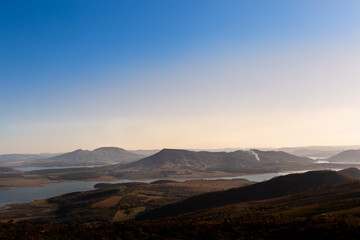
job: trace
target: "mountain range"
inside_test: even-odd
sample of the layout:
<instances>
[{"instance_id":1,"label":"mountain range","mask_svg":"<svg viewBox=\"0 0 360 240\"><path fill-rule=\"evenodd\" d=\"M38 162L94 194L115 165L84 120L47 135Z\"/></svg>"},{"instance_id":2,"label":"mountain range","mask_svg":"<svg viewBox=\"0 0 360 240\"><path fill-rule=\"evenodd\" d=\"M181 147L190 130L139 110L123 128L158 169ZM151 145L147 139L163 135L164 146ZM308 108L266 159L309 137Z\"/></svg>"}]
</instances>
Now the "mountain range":
<instances>
[{"instance_id":1,"label":"mountain range","mask_svg":"<svg viewBox=\"0 0 360 240\"><path fill-rule=\"evenodd\" d=\"M41 159L45 159L50 158L61 154L59 153L42 153L40 154L6 154L0 155L0 165L3 166L13 166L20 165L27 161L37 160Z\"/></svg>"},{"instance_id":2,"label":"mountain range","mask_svg":"<svg viewBox=\"0 0 360 240\"><path fill-rule=\"evenodd\" d=\"M297 147L287 147L275 149L275 151L283 151L294 155L315 158L320 158L322 159L331 157L343 151L345 151L351 149L359 149L360 147L359 145L351 145L347 146L317 146Z\"/></svg>"},{"instance_id":3,"label":"mountain range","mask_svg":"<svg viewBox=\"0 0 360 240\"><path fill-rule=\"evenodd\" d=\"M348 163L359 163L360 165L360 150L348 150L341 152L327 159L326 160L326 161L331 162Z\"/></svg>"},{"instance_id":4,"label":"mountain range","mask_svg":"<svg viewBox=\"0 0 360 240\"><path fill-rule=\"evenodd\" d=\"M305 157L299 157L283 152L253 150L240 150L233 152L209 152L203 151L199 152L175 149L164 149L159 152L148 157L127 164L111 166L113 170L116 169L122 172L141 173L145 174L156 173L163 173L165 172L173 175L173 178L176 175L182 174L186 175L195 172L200 174L207 173L216 173L220 172L231 173L248 173L271 172L283 170L303 168L308 165L313 163L313 160Z\"/></svg>"},{"instance_id":5,"label":"mountain range","mask_svg":"<svg viewBox=\"0 0 360 240\"><path fill-rule=\"evenodd\" d=\"M178 149L174 149L152 150L148 151L144 150L130 151L115 147L101 147L92 151L79 149L72 152L61 154L12 154L0 155L0 166L9 167L59 167L111 165L108 169L112 171L122 172L113 176L119 176L126 172L138 173L137 179L142 173L146 177L167 177L171 175L189 175L190 172L205 173L219 173L223 172L230 173L261 173L292 170L307 169L315 169L321 167L319 164L314 164L314 160L307 157L303 157L288 153L284 151L268 151L253 149L232 151L234 152L193 151ZM323 160L329 162L327 167L335 167L329 165L342 163L344 167L348 164L353 163L360 163L360 150L346 150ZM286 148L284 150L296 153L312 151L337 151L340 149L334 148L321 148L317 149L316 148Z\"/></svg>"},{"instance_id":6,"label":"mountain range","mask_svg":"<svg viewBox=\"0 0 360 240\"><path fill-rule=\"evenodd\" d=\"M121 148L113 147L102 147L96 149L92 151L79 149L74 151L49 158L36 160L27 161L23 166L30 166L34 167L38 166L45 167L51 167L74 166L82 166L101 165L122 164L127 163L138 160L144 157L144 155L136 154L125 150Z\"/></svg>"}]
</instances>

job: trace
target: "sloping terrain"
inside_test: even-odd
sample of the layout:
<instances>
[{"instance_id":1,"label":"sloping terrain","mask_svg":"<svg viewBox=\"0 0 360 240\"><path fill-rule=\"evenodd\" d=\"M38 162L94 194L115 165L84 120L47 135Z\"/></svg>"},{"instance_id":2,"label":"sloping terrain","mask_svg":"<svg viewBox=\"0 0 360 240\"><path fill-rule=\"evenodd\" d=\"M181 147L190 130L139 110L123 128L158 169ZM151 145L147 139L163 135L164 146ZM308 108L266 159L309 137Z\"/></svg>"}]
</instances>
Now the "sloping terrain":
<instances>
[{"instance_id":1,"label":"sloping terrain","mask_svg":"<svg viewBox=\"0 0 360 240\"><path fill-rule=\"evenodd\" d=\"M178 170L216 171L239 173L243 172L247 173L256 172L260 170L269 171L274 171L288 167L303 166L313 163L313 162L310 158L299 157L282 152L253 150L243 151L241 150L229 153L225 152L197 152L184 150L168 149L164 149L157 153L135 162L130 163L119 167L119 169L137 171L163 171L167 170L171 171ZM118 166L114 166L115 169Z\"/></svg>"},{"instance_id":2,"label":"sloping terrain","mask_svg":"<svg viewBox=\"0 0 360 240\"><path fill-rule=\"evenodd\" d=\"M325 186L311 189L297 193L290 194L282 197L259 200L254 200L205 209L198 210L173 217L175 219L210 219L213 221L217 221L224 217L224 212L228 217L239 218L244 217L263 218L284 216L288 218L311 217L345 217L348 219L355 219L360 220L360 181L345 183L339 185Z\"/></svg>"},{"instance_id":3,"label":"sloping terrain","mask_svg":"<svg viewBox=\"0 0 360 240\"><path fill-rule=\"evenodd\" d=\"M360 163L360 150L349 150L341 152L340 153L336 155L326 159L327 161L332 162L349 163Z\"/></svg>"},{"instance_id":4,"label":"sloping terrain","mask_svg":"<svg viewBox=\"0 0 360 240\"><path fill-rule=\"evenodd\" d=\"M121 148L113 147L102 147L92 151L86 150L81 150L81 149L50 158L30 161L25 164L25 166L38 166L45 167L78 166L100 165L117 164L122 164L138 160L144 157L143 155L136 154L125 150Z\"/></svg>"},{"instance_id":5,"label":"sloping terrain","mask_svg":"<svg viewBox=\"0 0 360 240\"><path fill-rule=\"evenodd\" d=\"M184 201L159 208L144 214L141 218L149 219L174 216L189 212L231 204L249 201L269 199L284 196L291 194L308 190L313 188L317 188L353 182L357 180L347 175L333 171L311 171L301 174L291 174L274 178L268 181L259 183L244 187L232 189L225 191L215 192L204 194L190 198Z\"/></svg>"},{"instance_id":6,"label":"sloping terrain","mask_svg":"<svg viewBox=\"0 0 360 240\"><path fill-rule=\"evenodd\" d=\"M344 169L339 171L339 172L347 175L357 179L360 179L360 170L358 168L352 167L350 168Z\"/></svg>"},{"instance_id":7,"label":"sloping terrain","mask_svg":"<svg viewBox=\"0 0 360 240\"><path fill-rule=\"evenodd\" d=\"M141 155L143 155L145 157L150 156L160 151L160 150L155 149L153 150L127 150L129 151L136 154Z\"/></svg>"},{"instance_id":8,"label":"sloping terrain","mask_svg":"<svg viewBox=\"0 0 360 240\"><path fill-rule=\"evenodd\" d=\"M60 154L53 153L55 154L48 153L45 153L41 154L6 154L0 155L0 166L10 166L12 167L21 166L25 163L34 160L45 159L50 158L61 154L59 153Z\"/></svg>"},{"instance_id":9,"label":"sloping terrain","mask_svg":"<svg viewBox=\"0 0 360 240\"><path fill-rule=\"evenodd\" d=\"M151 183L143 183L99 184L95 186L96 190L81 192L76 192L62 195L44 200L39 200L31 203L21 204L13 204L11 209L0 212L0 220L5 220L12 219L21 221L24 217L28 219L38 219L38 221L47 222L51 221L56 222L85 222L104 221L108 222L132 219L139 213L146 210L153 209L171 203L176 202L195 195L207 192L222 190L243 186L251 184L248 180L220 180L208 181L202 180L181 182L167 181L158 181Z\"/></svg>"},{"instance_id":10,"label":"sloping terrain","mask_svg":"<svg viewBox=\"0 0 360 240\"><path fill-rule=\"evenodd\" d=\"M29 222L19 223L8 222L4 223L0 223L0 239L8 240L19 239L37 239L86 240L111 239L155 240L212 239L226 240L241 239L250 239L287 240L291 239L302 240L307 240L311 239L322 240L336 239L343 240L356 240L360 238L359 220L355 218L337 217L326 216L322 217L307 217L265 216L259 215L253 217L247 216L236 218L227 218L226 216L220 220L215 221L199 219L172 219L149 221L128 221L117 223L112 223L102 222L89 224L69 223L56 224L52 223L38 223L34 224Z\"/></svg>"},{"instance_id":11,"label":"sloping terrain","mask_svg":"<svg viewBox=\"0 0 360 240\"><path fill-rule=\"evenodd\" d=\"M243 187L237 187L249 182L229 181L191 181L183 183L162 180L150 184L140 183L112 184L97 184L97 190L67 194L45 200L41 200L28 204L13 205L13 209L3 209L0 215L5 222L0 224L0 237L4 239L22 239L30 237L34 239L153 239L358 239L360 235L360 182L345 174L333 171L312 171L301 174L292 174L272 179L268 181ZM10 218L26 221L22 223L14 223L6 220ZM180 212L173 213L174 206L181 207ZM187 202L194 204L194 209L183 204ZM356 169L347 169L342 172L352 172ZM138 220L147 217L152 220ZM160 211L162 216L154 215ZM204 194L193 196L202 192ZM166 217L159 219L153 218Z\"/></svg>"},{"instance_id":12,"label":"sloping terrain","mask_svg":"<svg viewBox=\"0 0 360 240\"><path fill-rule=\"evenodd\" d=\"M296 147L287 147L276 149L276 151L283 151L293 155L300 156L316 158L328 158L333 156L341 152L351 149L359 149L360 147L359 145L350 145L348 146L316 146Z\"/></svg>"},{"instance_id":13,"label":"sloping terrain","mask_svg":"<svg viewBox=\"0 0 360 240\"><path fill-rule=\"evenodd\" d=\"M127 163L109 165L115 161L119 162L135 158L141 158L142 156L130 154L125 150L116 148L102 148L92 151L79 150L49 159L33 162L34 165L47 166L63 166L96 165L103 164L108 166L87 168L47 169L24 172L24 177L28 177L54 181L73 180L88 180L90 179L98 181L106 178L108 181L120 179L157 179L170 178L180 179L215 178L237 176L244 174L267 173L285 171L313 169L319 167L314 165L312 160L308 158L294 156L283 152L254 150L229 152L198 152L183 150L165 149L151 156ZM0 182L5 182L3 178Z\"/></svg>"}]
</instances>

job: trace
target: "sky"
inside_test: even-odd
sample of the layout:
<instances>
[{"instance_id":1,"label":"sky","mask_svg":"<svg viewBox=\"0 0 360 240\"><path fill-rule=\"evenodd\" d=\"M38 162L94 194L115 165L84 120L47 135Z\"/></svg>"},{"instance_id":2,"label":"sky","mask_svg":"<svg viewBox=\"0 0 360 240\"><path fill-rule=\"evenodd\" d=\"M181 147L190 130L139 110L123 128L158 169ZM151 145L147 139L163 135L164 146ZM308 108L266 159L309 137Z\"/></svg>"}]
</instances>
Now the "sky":
<instances>
[{"instance_id":1,"label":"sky","mask_svg":"<svg viewBox=\"0 0 360 240\"><path fill-rule=\"evenodd\" d=\"M130 149L188 148L193 149L303 146L314 145L360 145L360 1L308 0L299 1L279 0L208 1L192 0L105 0L20 1L14 0L0 0L0 154L16 153L64 152L79 149L92 149L103 146L114 146Z\"/></svg>"}]
</instances>

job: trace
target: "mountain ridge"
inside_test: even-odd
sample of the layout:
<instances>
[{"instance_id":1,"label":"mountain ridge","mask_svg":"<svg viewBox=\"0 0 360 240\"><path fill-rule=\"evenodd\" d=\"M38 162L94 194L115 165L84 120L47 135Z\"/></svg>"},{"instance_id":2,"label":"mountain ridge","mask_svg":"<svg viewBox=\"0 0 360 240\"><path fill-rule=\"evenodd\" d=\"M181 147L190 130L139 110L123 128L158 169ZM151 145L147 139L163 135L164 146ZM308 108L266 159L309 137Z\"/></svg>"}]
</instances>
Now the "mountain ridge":
<instances>
[{"instance_id":1,"label":"mountain ridge","mask_svg":"<svg viewBox=\"0 0 360 240\"><path fill-rule=\"evenodd\" d=\"M356 150L355 149L351 149L349 150L343 151L329 158L325 159L326 161L331 162L343 162L356 163L360 163L360 149Z\"/></svg>"},{"instance_id":2,"label":"mountain ridge","mask_svg":"<svg viewBox=\"0 0 360 240\"><path fill-rule=\"evenodd\" d=\"M327 170L320 171L311 171L299 174L292 174L276 177L264 182L257 183L252 185L228 190L202 194L177 203L166 205L157 209L152 210L138 217L140 219L152 219L176 216L186 213L204 209L217 207L237 203L249 201L260 200L275 198L320 187L337 185L346 183L357 182L359 181L354 178L343 173Z\"/></svg>"},{"instance_id":3,"label":"mountain ridge","mask_svg":"<svg viewBox=\"0 0 360 240\"><path fill-rule=\"evenodd\" d=\"M49 158L31 161L25 164L27 166L55 167L70 166L82 166L99 165L122 164L127 163L138 160L144 157L143 155L136 154L128 151L121 148L115 147L101 147L91 151L87 150L78 149L73 151Z\"/></svg>"},{"instance_id":4,"label":"mountain ridge","mask_svg":"<svg viewBox=\"0 0 360 240\"><path fill-rule=\"evenodd\" d=\"M295 165L299 166L314 163L310 158L295 156L284 152L268 151L263 151L254 149L243 151L245 150L239 150L232 152L214 152L202 151L198 152L179 149L169 149L165 148L155 154L133 162L120 166L121 169L131 169L141 171L147 170L172 169L190 169L202 171L209 171L238 170L250 168L272 168L276 165Z\"/></svg>"}]
</instances>

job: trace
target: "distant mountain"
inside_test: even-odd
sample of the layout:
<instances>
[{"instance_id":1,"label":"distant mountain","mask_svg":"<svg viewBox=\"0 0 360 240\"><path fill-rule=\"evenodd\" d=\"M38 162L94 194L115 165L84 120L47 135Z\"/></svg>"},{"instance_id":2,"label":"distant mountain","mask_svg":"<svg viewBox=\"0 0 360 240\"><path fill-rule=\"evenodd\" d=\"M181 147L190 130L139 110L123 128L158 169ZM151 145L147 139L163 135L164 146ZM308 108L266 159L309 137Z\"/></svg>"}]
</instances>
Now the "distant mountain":
<instances>
[{"instance_id":1,"label":"distant mountain","mask_svg":"<svg viewBox=\"0 0 360 240\"><path fill-rule=\"evenodd\" d=\"M26 166L56 167L69 166L84 166L99 165L118 164L122 164L127 163L138 160L144 157L144 156L138 154L132 153L121 148L113 147L102 147L92 151L86 150L81 150L81 149L50 158L31 161Z\"/></svg>"},{"instance_id":2,"label":"distant mountain","mask_svg":"<svg viewBox=\"0 0 360 240\"><path fill-rule=\"evenodd\" d=\"M144 157L150 156L160 151L161 150L156 149L154 150L127 150L130 152L141 155L146 156Z\"/></svg>"},{"instance_id":3,"label":"distant mountain","mask_svg":"<svg viewBox=\"0 0 360 240\"><path fill-rule=\"evenodd\" d=\"M229 153L225 152L197 152L184 150L170 149L164 149L153 155L131 163L121 166L122 169L130 169L140 171L153 171L186 169L190 170L205 171L245 172L251 170L264 169L275 170L280 167L289 166L301 166L313 163L312 159L291 155L284 152L249 150L245 151L241 150Z\"/></svg>"},{"instance_id":4,"label":"distant mountain","mask_svg":"<svg viewBox=\"0 0 360 240\"><path fill-rule=\"evenodd\" d=\"M328 158L348 149L355 149L360 148L360 146L309 146L307 147L288 147L276 149L276 151L283 151L294 155L307 157L318 158Z\"/></svg>"},{"instance_id":5,"label":"distant mountain","mask_svg":"<svg viewBox=\"0 0 360 240\"><path fill-rule=\"evenodd\" d=\"M39 154L6 154L0 155L0 166L16 166L21 165L25 162L33 160L36 160L50 158L61 154L59 153L53 153L55 154L49 153L43 153Z\"/></svg>"},{"instance_id":6,"label":"distant mountain","mask_svg":"<svg viewBox=\"0 0 360 240\"><path fill-rule=\"evenodd\" d=\"M335 155L342 151L340 150L331 150L325 151L325 150L307 149L299 149L288 153L298 156L304 156L314 158L318 158L322 159L323 158L327 158Z\"/></svg>"},{"instance_id":7,"label":"distant mountain","mask_svg":"<svg viewBox=\"0 0 360 240\"><path fill-rule=\"evenodd\" d=\"M257 154L260 160L259 162L263 161L267 162L271 164L295 164L302 165L312 163L314 161L309 158L305 157L301 157L290 154L283 151L269 151L251 150Z\"/></svg>"},{"instance_id":8,"label":"distant mountain","mask_svg":"<svg viewBox=\"0 0 360 240\"><path fill-rule=\"evenodd\" d=\"M344 151L334 156L327 159L325 159L329 162L333 162L350 163L359 163L360 165L360 150L346 150L348 151Z\"/></svg>"},{"instance_id":9,"label":"distant mountain","mask_svg":"<svg viewBox=\"0 0 360 240\"><path fill-rule=\"evenodd\" d=\"M150 211L139 218L145 219L149 219L174 216L189 212L210 208L222 206L230 204L256 200L261 200L279 197L316 188L348 183L356 181L356 179L341 173L334 171L322 170L324 171L311 171L300 174L291 174L274 178L270 180L248 186L222 191L203 194L190 198L181 202L172 204Z\"/></svg>"}]
</instances>

